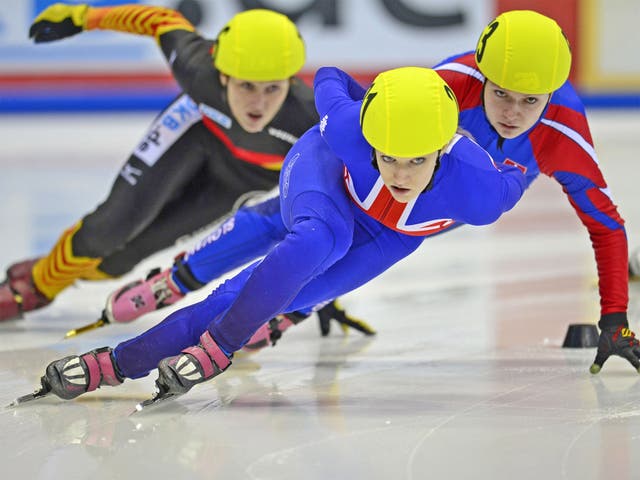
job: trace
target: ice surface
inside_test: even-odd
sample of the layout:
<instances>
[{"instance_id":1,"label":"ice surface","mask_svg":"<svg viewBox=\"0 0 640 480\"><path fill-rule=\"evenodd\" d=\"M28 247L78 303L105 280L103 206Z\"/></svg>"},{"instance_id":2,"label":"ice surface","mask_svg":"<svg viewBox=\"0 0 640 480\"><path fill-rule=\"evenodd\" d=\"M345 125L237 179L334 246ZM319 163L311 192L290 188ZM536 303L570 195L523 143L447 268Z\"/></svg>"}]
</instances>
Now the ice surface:
<instances>
[{"instance_id":1,"label":"ice surface","mask_svg":"<svg viewBox=\"0 0 640 480\"><path fill-rule=\"evenodd\" d=\"M195 387L189 394L150 411L130 416L136 404L153 393L153 375L116 388L106 387L69 403L48 397L14 409L0 409L0 468L3 478L36 479L281 479L566 479L637 478L640 467L636 450L640 445L640 385L638 375L620 358L611 359L598 377L587 373L595 351L560 348L569 323L596 323L599 313L595 265L589 239L556 182L541 177L517 207L491 228L464 228L426 241L420 251L368 285L342 299L344 306L379 329L376 338L366 338L354 332L345 337L335 326L329 338L320 338L315 318L287 332L276 348L236 358L232 368L214 381ZM139 140L152 115L47 116L0 117L0 193L0 269L11 262L47 251L61 232L104 198L120 165ZM157 264L167 265L174 252L169 250L147 260L126 278L102 283L81 283L65 292L49 307L18 321L0 323L0 403L4 405L37 387L45 365L54 359L104 345L114 345L160 321L168 311L156 313L132 324L111 326L64 341L64 332L97 319L109 291ZM640 116L636 112L590 112L596 148L614 198L626 220L630 245L640 245L639 150ZM638 331L639 284L630 286L630 321Z\"/></svg>"}]
</instances>

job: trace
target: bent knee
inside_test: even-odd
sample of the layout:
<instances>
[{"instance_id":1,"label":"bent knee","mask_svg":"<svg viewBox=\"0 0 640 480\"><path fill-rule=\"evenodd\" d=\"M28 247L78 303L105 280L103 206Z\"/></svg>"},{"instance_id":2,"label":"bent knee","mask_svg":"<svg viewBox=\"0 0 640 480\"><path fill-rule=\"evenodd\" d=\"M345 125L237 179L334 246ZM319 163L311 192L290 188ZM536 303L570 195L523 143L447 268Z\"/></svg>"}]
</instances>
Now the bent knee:
<instances>
[{"instance_id":1,"label":"bent knee","mask_svg":"<svg viewBox=\"0 0 640 480\"><path fill-rule=\"evenodd\" d=\"M352 244L353 238L353 223L342 217L334 210L330 215L318 215L317 212L305 217L298 217L291 230L291 234L300 239L301 247L305 254L305 259L311 264L316 264L318 271L323 271L340 259L347 253Z\"/></svg>"}]
</instances>

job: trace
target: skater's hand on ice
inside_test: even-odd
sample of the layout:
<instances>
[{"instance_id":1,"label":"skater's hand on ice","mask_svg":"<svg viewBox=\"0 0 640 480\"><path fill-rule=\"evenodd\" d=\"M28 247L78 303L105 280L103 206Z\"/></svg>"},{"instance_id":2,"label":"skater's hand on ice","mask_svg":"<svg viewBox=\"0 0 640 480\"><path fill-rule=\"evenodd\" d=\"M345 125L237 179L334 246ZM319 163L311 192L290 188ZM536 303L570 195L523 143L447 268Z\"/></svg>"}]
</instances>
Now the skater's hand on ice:
<instances>
[{"instance_id":1,"label":"skater's hand on ice","mask_svg":"<svg viewBox=\"0 0 640 480\"><path fill-rule=\"evenodd\" d=\"M615 355L625 358L640 374L640 342L635 338L635 334L629 329L626 314L622 313L613 313L615 314L604 315L599 323L601 330L596 357L589 370L593 374L599 373L603 365L611 355Z\"/></svg>"},{"instance_id":2,"label":"skater's hand on ice","mask_svg":"<svg viewBox=\"0 0 640 480\"><path fill-rule=\"evenodd\" d=\"M376 331L372 327L362 320L348 315L340 305L336 299L317 311L317 313L319 318L320 328L322 336L327 336L330 332L331 320L335 320L340 326L345 333L347 333L349 328L354 329L366 335L375 335Z\"/></svg>"},{"instance_id":3,"label":"skater's hand on ice","mask_svg":"<svg viewBox=\"0 0 640 480\"><path fill-rule=\"evenodd\" d=\"M29 37L33 39L35 43L49 42L72 36L84 31L87 13L89 6L85 4L75 5L69 5L58 3L50 6L38 15L32 24L29 31Z\"/></svg>"}]
</instances>

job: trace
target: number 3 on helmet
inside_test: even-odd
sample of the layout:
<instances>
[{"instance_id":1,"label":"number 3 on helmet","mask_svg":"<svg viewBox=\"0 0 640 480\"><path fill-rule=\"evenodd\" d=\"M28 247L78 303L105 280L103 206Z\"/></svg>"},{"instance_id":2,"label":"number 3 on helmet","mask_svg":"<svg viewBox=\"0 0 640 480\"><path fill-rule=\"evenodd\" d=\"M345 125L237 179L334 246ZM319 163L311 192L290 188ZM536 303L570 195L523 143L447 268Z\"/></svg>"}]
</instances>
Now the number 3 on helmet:
<instances>
[{"instance_id":1,"label":"number 3 on helmet","mask_svg":"<svg viewBox=\"0 0 640 480\"><path fill-rule=\"evenodd\" d=\"M558 24L552 19L533 11L523 10L515 10L501 14L485 28L479 39L476 49L475 56L478 66L483 75L492 82L505 89L524 94L548 94L560 88L568 78L571 65L571 53L568 41Z\"/></svg>"}]
</instances>

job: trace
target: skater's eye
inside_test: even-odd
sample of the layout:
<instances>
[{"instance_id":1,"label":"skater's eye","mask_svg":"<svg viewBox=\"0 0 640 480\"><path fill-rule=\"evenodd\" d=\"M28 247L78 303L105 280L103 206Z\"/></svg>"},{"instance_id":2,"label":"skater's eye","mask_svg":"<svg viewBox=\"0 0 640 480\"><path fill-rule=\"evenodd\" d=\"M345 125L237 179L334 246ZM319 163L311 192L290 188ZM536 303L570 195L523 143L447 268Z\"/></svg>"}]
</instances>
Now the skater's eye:
<instances>
[{"instance_id":1,"label":"skater's eye","mask_svg":"<svg viewBox=\"0 0 640 480\"><path fill-rule=\"evenodd\" d=\"M274 84L266 87L265 91L269 94L278 92L282 89L280 85Z\"/></svg>"},{"instance_id":2,"label":"skater's eye","mask_svg":"<svg viewBox=\"0 0 640 480\"><path fill-rule=\"evenodd\" d=\"M243 82L240 84L240 88L247 91L251 92L255 90L256 88L255 84L254 84L250 82Z\"/></svg>"}]
</instances>

